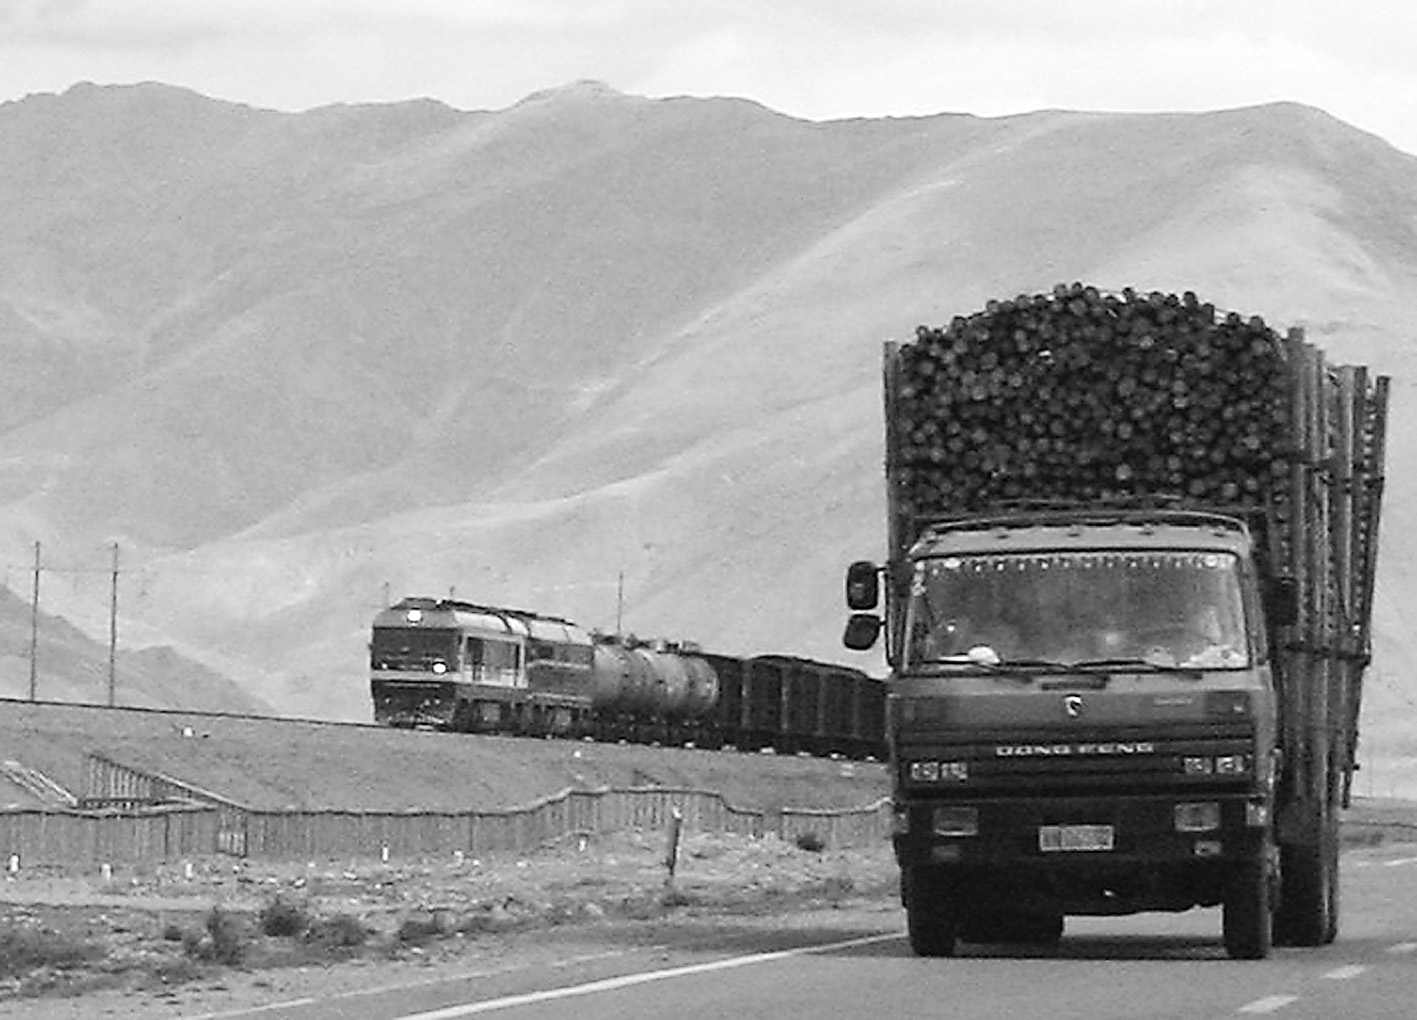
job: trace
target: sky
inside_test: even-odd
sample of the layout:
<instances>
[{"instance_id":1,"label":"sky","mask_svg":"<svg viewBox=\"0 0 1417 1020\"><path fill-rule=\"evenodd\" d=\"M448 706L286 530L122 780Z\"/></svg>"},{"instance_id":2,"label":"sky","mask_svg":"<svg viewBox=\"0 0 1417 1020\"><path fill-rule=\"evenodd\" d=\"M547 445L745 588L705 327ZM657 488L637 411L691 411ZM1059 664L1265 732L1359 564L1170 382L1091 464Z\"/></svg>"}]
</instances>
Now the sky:
<instances>
[{"instance_id":1,"label":"sky","mask_svg":"<svg viewBox=\"0 0 1417 1020\"><path fill-rule=\"evenodd\" d=\"M502 110L534 91L593 78L623 92L642 96L715 95L749 98L787 115L814 120L959 112L993 117L1046 108L1133 112L1213 110L1286 99L1312 105L1417 155L1417 3L1408 0L895 0L138 0L0 0L0 101L64 89L80 81L111 84L153 81L190 88L210 97L292 112L329 104L434 98L460 110Z\"/></svg>"}]
</instances>

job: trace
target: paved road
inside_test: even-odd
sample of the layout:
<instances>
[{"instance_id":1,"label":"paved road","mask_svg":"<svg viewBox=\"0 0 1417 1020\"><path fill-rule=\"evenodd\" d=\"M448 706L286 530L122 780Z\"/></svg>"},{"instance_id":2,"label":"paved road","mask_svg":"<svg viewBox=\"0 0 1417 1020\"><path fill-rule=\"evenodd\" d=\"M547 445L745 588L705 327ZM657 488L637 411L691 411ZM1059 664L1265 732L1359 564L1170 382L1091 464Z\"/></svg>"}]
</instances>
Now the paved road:
<instances>
[{"instance_id":1,"label":"paved road","mask_svg":"<svg viewBox=\"0 0 1417 1020\"><path fill-rule=\"evenodd\" d=\"M451 1020L480 1016L525 1020L574 1016L578 1020L744 1018L966 1017L977 1020L1048 1016L1052 1020L1115 1020L1273 1016L1285 1020L1410 1020L1417 1015L1417 845L1350 851L1343 858L1343 931L1335 945L1318 949L1280 949L1266 962L1228 961L1219 943L1219 915L1215 910L1121 918L1070 918L1063 942L1054 950L1021 951L1000 947L967 947L960 958L937 960L915 958L904 943L901 911L891 908L822 914L803 929L759 921L702 932L691 946L607 946L547 965L469 975L459 980L313 1002L287 1002L262 1011L223 1015L224 1020Z\"/></svg>"}]
</instances>

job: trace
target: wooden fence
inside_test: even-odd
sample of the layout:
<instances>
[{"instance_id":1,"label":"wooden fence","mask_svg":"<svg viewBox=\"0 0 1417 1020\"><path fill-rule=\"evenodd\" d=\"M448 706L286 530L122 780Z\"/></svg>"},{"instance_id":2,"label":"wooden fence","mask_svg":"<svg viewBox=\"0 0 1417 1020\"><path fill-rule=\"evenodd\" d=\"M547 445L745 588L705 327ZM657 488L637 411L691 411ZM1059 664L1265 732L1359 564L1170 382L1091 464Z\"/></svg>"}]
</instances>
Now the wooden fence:
<instances>
[{"instance_id":1,"label":"wooden fence","mask_svg":"<svg viewBox=\"0 0 1417 1020\"><path fill-rule=\"evenodd\" d=\"M143 772L95 755L86 767L87 792L75 810L28 810L0 812L0 854L34 864L153 863L213 854L283 861L355 858L407 859L462 852L472 855L525 852L574 836L666 827L677 808L686 832L726 832L758 837L773 835L792 841L811 833L827 848L866 845L887 839L892 817L888 798L860 808L836 810L786 808L772 812L736 808L715 792L660 787L568 789L525 806L493 811L442 812L420 811L266 810L250 808L166 776Z\"/></svg>"}]
</instances>

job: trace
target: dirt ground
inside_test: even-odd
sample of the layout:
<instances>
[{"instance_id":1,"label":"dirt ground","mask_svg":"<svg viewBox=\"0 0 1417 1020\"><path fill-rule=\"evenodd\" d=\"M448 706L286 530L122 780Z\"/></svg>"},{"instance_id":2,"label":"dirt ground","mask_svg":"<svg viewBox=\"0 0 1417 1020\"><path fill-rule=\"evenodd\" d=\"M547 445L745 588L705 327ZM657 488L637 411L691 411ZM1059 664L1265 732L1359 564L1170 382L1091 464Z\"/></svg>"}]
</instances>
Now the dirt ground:
<instances>
[{"instance_id":1,"label":"dirt ground","mask_svg":"<svg viewBox=\"0 0 1417 1020\"><path fill-rule=\"evenodd\" d=\"M593 947L606 927L639 926L638 940L675 940L724 918L773 918L870 901L892 906L897 873L888 846L823 851L780 841L706 833L684 833L670 879L667 833L631 832L567 842L527 856L482 860L465 857L414 862L332 861L279 865L212 859L132 874L99 875L25 874L0 882L0 930L28 932L49 949L47 963L0 978L0 1015L22 1020L99 1017L132 1018L194 1016L328 992L421 983L443 971L462 973L494 961L502 969L548 952L543 935L551 929ZM264 935L263 920L278 913L311 925L295 935ZM89 946L93 955L65 960L64 947ZM359 946L338 945L350 930L365 933Z\"/></svg>"},{"instance_id":2,"label":"dirt ground","mask_svg":"<svg viewBox=\"0 0 1417 1020\"><path fill-rule=\"evenodd\" d=\"M0 1016L17 1020L160 1020L198 1017L305 997L416 985L455 975L506 974L535 966L559 966L653 947L682 950L747 932L787 932L830 916L871 911L882 927L901 924L896 869L888 844L840 850L718 833L683 832L671 879L667 832L636 831L565 840L532 854L481 859L457 855L417 861L352 860L275 864L216 857L132 872L74 874L52 869L25 869L0 880ZM1345 842L1356 847L1417 840L1417 804L1359 801L1344 819ZM272 917L295 921L293 934L267 934L263 929Z\"/></svg>"}]
</instances>

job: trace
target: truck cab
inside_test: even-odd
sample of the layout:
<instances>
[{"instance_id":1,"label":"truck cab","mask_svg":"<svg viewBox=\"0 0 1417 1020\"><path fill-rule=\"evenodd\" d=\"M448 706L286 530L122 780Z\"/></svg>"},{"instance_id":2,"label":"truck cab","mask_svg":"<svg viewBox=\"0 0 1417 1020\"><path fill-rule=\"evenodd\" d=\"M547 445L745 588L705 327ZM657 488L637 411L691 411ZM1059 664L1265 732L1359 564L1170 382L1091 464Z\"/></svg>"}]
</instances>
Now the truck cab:
<instances>
[{"instance_id":1,"label":"truck cab","mask_svg":"<svg viewBox=\"0 0 1417 1020\"><path fill-rule=\"evenodd\" d=\"M1275 681L1270 664L1275 628L1293 620L1293 589L1266 579L1248 523L1221 513L1175 510L1089 509L972 516L921 523L903 560L886 566L885 620L869 612L880 602L875 564L855 563L848 574L848 647L870 647L884 626L891 674L887 727L893 777L894 841L912 944L922 955L949 955L957 938L986 942L1057 939L1066 914L1113 914L1223 905L1225 941L1233 956L1267 954L1278 858L1271 832L1279 762Z\"/></svg>"}]
</instances>

